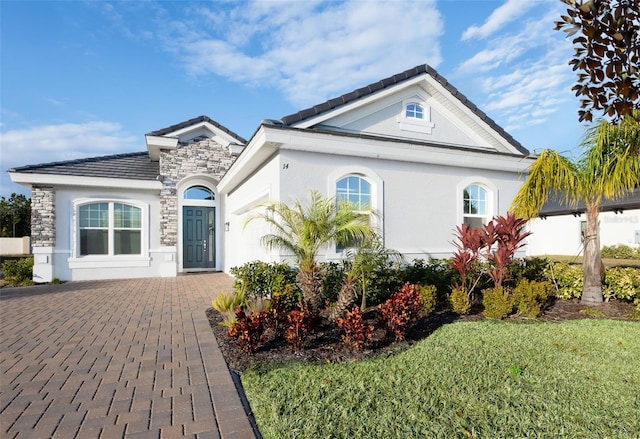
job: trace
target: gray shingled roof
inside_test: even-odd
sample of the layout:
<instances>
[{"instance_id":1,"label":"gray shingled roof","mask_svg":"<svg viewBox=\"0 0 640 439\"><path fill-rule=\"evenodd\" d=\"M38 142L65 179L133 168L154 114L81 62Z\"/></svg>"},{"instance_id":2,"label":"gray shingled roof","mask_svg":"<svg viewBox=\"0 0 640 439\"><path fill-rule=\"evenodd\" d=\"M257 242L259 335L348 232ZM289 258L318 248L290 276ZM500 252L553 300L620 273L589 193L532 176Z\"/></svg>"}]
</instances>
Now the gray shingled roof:
<instances>
[{"instance_id":1,"label":"gray shingled roof","mask_svg":"<svg viewBox=\"0 0 640 439\"><path fill-rule=\"evenodd\" d=\"M581 202L578 205L574 207L567 205L560 197L552 195L549 200L545 204L541 210L539 216L552 216L572 214L585 212L585 204ZM600 212L607 212L614 211L619 209L623 210L640 209L640 187L626 196L616 200L604 199L601 204Z\"/></svg>"},{"instance_id":2,"label":"gray shingled roof","mask_svg":"<svg viewBox=\"0 0 640 439\"><path fill-rule=\"evenodd\" d=\"M196 124L202 122L207 122L226 133L246 144L247 142L245 139L227 128L223 126L208 117L208 116L202 115L195 118L164 128L147 133L146 135L157 136L163 136L167 134Z\"/></svg>"},{"instance_id":3,"label":"gray shingled roof","mask_svg":"<svg viewBox=\"0 0 640 439\"><path fill-rule=\"evenodd\" d=\"M299 128L283 125L281 121L267 120L263 120L262 125L269 126L274 129L285 130L312 132L343 137L357 138L364 139L382 141L389 141L389 138L381 135L363 133L359 132L346 132L328 129L324 127L314 128ZM490 154L494 155L516 157L521 158L521 155L517 154L501 152L493 150L480 150L473 148L460 145L446 144L420 140L405 138L394 138L393 141L397 143L402 143L412 145L418 145L436 148L472 152L481 152L485 154Z\"/></svg>"},{"instance_id":4,"label":"gray shingled roof","mask_svg":"<svg viewBox=\"0 0 640 439\"><path fill-rule=\"evenodd\" d=\"M280 120L286 125L290 125L321 114L338 107L342 106L386 88L400 83L417 76L426 73L435 79L453 95L482 120L503 137L518 150L524 155L528 155L529 151L468 99L465 95L460 92L433 68L426 64L417 66L413 68L358 89L351 92L325 102L284 117Z\"/></svg>"},{"instance_id":5,"label":"gray shingled roof","mask_svg":"<svg viewBox=\"0 0 640 439\"><path fill-rule=\"evenodd\" d=\"M31 165L9 169L9 172L60 175L92 177L100 177L126 179L147 180L155 180L159 174L159 163L151 161L147 151L95 157L73 160L41 164Z\"/></svg>"}]
</instances>

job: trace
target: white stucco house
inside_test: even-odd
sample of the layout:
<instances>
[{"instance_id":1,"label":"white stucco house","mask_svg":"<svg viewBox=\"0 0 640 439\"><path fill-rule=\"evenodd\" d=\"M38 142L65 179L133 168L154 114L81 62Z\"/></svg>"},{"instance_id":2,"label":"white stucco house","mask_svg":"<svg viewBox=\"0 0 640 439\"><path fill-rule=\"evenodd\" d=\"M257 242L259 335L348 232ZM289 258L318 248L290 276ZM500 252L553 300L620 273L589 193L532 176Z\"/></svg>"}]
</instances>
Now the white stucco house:
<instances>
[{"instance_id":1,"label":"white stucco house","mask_svg":"<svg viewBox=\"0 0 640 439\"><path fill-rule=\"evenodd\" d=\"M577 256L583 254L583 239L586 228L585 207L583 203L573 206L551 199L541 210L539 218L533 219L529 222L529 228L533 233L529 239L527 247L527 254L532 256L545 255L560 255ZM616 200L605 199L602 203L599 216L600 228L600 246L624 245L634 248L640 247L640 188L626 196Z\"/></svg>"},{"instance_id":2,"label":"white stucco house","mask_svg":"<svg viewBox=\"0 0 640 439\"><path fill-rule=\"evenodd\" d=\"M278 120L264 120L248 141L204 115L145 135L148 151L20 167L8 170L13 181L32 188L32 241L35 260L34 277L36 281L172 276L189 271L224 270L257 259L274 262L288 256L266 251L259 242L267 226L254 221L244 228L246 218L265 200L289 201L307 197L309 189L316 189L328 196L345 197L368 204L381 215L377 222L387 247L401 251L408 258L450 257L454 249L451 243L455 226L463 222L478 224L506 211L521 184L522 174L530 163L528 151L428 65L422 65ZM328 248L322 258L340 258L335 248Z\"/></svg>"}]
</instances>

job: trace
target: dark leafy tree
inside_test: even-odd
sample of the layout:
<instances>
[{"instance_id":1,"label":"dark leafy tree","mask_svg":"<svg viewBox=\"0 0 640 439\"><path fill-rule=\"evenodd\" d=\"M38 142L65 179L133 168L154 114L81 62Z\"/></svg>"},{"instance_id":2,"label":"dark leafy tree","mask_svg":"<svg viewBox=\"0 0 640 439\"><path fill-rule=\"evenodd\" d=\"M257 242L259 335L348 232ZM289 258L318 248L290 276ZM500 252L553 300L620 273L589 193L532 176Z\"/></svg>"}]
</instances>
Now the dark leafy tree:
<instances>
[{"instance_id":1,"label":"dark leafy tree","mask_svg":"<svg viewBox=\"0 0 640 439\"><path fill-rule=\"evenodd\" d=\"M592 121L594 109L600 112L615 123L625 116L631 116L633 109L640 108L640 78L639 74L640 56L640 2L636 0L560 0L569 6L566 15L562 15L555 28L566 32L568 37L574 37L572 41L575 47L575 52L569 63L578 74L578 80L572 89L580 99L581 107L578 112L580 121Z\"/></svg>"},{"instance_id":2,"label":"dark leafy tree","mask_svg":"<svg viewBox=\"0 0 640 439\"><path fill-rule=\"evenodd\" d=\"M0 198L0 237L15 237L30 236L31 222L31 201L22 194L13 193L7 200L4 196Z\"/></svg>"}]
</instances>

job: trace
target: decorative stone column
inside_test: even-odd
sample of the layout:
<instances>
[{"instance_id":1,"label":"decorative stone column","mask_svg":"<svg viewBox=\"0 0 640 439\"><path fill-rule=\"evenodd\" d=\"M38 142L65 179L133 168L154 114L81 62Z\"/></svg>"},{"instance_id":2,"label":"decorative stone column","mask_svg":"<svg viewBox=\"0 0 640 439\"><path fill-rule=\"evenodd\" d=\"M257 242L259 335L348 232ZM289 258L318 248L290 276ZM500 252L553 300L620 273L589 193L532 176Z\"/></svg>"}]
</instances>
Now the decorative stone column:
<instances>
[{"instance_id":1,"label":"decorative stone column","mask_svg":"<svg viewBox=\"0 0 640 439\"><path fill-rule=\"evenodd\" d=\"M219 181L236 158L230 153L228 148L210 139L201 139L181 146L175 150L160 152L160 173L163 178L163 186L160 196L160 241L162 246L176 246L178 238L178 204L177 183L185 177L195 174L207 174Z\"/></svg>"},{"instance_id":2,"label":"decorative stone column","mask_svg":"<svg viewBox=\"0 0 640 439\"><path fill-rule=\"evenodd\" d=\"M163 182L163 187L160 193L160 240L161 246L168 246L172 247L177 245L178 201L176 183L173 179L166 177Z\"/></svg>"},{"instance_id":3,"label":"decorative stone column","mask_svg":"<svg viewBox=\"0 0 640 439\"><path fill-rule=\"evenodd\" d=\"M179 224L179 196L177 187L179 182L186 177L199 174L206 174L218 182L235 159L237 155L232 154L228 148L209 138L199 138L189 142L180 144L176 150L161 151L160 156L159 170L162 177L163 187L160 193L160 242L164 252L171 252L175 257L174 266L177 271L180 258L177 254L181 237L178 236Z\"/></svg>"},{"instance_id":4,"label":"decorative stone column","mask_svg":"<svg viewBox=\"0 0 640 439\"><path fill-rule=\"evenodd\" d=\"M53 187L49 186L39 186L35 185L32 187L31 204L31 228L32 250L34 257L33 280L38 283L50 282L53 278L54 266L54 249L56 241L55 212L55 191Z\"/></svg>"}]
</instances>

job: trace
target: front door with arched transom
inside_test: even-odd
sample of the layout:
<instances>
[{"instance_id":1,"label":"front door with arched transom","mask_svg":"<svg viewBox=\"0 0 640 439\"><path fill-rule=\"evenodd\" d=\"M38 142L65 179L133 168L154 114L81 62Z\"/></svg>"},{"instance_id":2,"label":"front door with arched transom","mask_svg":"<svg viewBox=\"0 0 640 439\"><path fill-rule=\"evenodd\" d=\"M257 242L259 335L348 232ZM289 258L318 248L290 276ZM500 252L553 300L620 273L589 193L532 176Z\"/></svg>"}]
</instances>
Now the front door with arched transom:
<instances>
[{"instance_id":1,"label":"front door with arched transom","mask_svg":"<svg viewBox=\"0 0 640 439\"><path fill-rule=\"evenodd\" d=\"M215 229L216 219L216 208L214 207L199 205L183 205L182 210L182 229L183 269L210 269L216 267ZM198 200L205 201L214 199L214 195L208 188L201 186L193 186L184 191L184 200Z\"/></svg>"}]
</instances>

